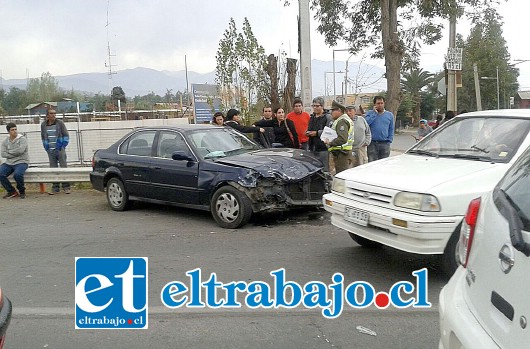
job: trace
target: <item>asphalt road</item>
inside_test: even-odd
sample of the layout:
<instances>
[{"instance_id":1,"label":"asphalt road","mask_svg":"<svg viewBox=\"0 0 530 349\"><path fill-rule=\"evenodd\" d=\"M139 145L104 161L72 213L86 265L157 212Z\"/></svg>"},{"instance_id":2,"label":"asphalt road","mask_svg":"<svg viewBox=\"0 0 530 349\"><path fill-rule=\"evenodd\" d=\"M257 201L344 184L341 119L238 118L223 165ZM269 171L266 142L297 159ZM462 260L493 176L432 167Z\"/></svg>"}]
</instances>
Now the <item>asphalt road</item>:
<instances>
[{"instance_id":1,"label":"asphalt road","mask_svg":"<svg viewBox=\"0 0 530 349\"><path fill-rule=\"evenodd\" d=\"M71 195L62 194L53 196L32 192L26 199L0 200L0 232L2 239L0 250L0 284L15 306L5 348L262 348L436 348L439 336L438 323L438 294L445 281L437 257L412 255L386 248L368 249L356 245L346 233L330 225L327 212L302 212L258 218L240 230L228 230L217 227L208 212L143 204L138 204L130 211L119 213L108 208L104 194L90 190L74 190ZM387 290L396 282L404 280L415 282L411 272L425 267L429 269L428 299L433 305L431 309L421 310L388 308L382 311L373 307L359 310L347 306L339 318L331 320L323 317L319 310L300 307L291 310L213 309L194 310L185 308L168 309L160 301L160 291L165 284L174 280L186 280L185 272L199 267L205 275L215 271L221 281L271 281L270 271L285 267L288 279L300 283L319 280L330 285L332 275L338 271L345 276L345 283L363 280L371 283L376 290ZM82 256L141 256L149 258L149 328L145 330L74 330L74 258ZM359 333L356 326L363 326L376 332L376 336Z\"/></svg>"}]
</instances>

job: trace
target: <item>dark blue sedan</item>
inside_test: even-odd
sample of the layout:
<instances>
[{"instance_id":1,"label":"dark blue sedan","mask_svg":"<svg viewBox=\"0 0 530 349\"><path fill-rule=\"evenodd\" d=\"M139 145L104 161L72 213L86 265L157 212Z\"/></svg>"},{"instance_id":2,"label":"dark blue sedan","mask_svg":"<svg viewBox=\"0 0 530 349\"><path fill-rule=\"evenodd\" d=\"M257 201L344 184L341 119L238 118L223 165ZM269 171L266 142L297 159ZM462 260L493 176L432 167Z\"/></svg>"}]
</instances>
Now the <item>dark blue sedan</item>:
<instances>
[{"instance_id":1,"label":"dark blue sedan","mask_svg":"<svg viewBox=\"0 0 530 349\"><path fill-rule=\"evenodd\" d=\"M126 210L134 200L188 207L210 211L218 225L225 228L237 228L246 224L253 213L277 211L295 207L321 206L322 195L329 190L322 163L308 152L302 150L285 148L265 149L242 134L230 128L205 125L186 125L177 127L167 126L136 129L105 150L99 150L94 154L93 167L90 177L93 187L97 190L106 192L108 202L112 209L118 211Z\"/></svg>"}]
</instances>

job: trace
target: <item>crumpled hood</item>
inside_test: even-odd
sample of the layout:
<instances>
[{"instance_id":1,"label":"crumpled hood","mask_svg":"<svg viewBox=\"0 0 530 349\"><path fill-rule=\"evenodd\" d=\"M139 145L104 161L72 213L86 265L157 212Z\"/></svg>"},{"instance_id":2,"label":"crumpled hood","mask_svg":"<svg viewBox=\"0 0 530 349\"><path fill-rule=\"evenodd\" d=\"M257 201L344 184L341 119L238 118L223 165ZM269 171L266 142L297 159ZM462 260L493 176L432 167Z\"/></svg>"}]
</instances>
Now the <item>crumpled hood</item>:
<instances>
[{"instance_id":1,"label":"crumpled hood","mask_svg":"<svg viewBox=\"0 0 530 349\"><path fill-rule=\"evenodd\" d=\"M215 162L222 164L241 167L255 170L265 177L280 177L285 180L289 181L302 179L322 169L322 165L320 161L312 157L311 153L302 150L281 148L273 148L269 149L264 149L229 157L216 159Z\"/></svg>"},{"instance_id":2,"label":"crumpled hood","mask_svg":"<svg viewBox=\"0 0 530 349\"><path fill-rule=\"evenodd\" d=\"M439 157L440 158L404 154L383 159L341 172L337 177L381 187L392 188L398 190L416 192L420 191L430 193L447 190L454 186L459 187L456 183L472 186L479 182L487 183L491 180L497 182L510 164L504 164L470 160Z\"/></svg>"}]
</instances>

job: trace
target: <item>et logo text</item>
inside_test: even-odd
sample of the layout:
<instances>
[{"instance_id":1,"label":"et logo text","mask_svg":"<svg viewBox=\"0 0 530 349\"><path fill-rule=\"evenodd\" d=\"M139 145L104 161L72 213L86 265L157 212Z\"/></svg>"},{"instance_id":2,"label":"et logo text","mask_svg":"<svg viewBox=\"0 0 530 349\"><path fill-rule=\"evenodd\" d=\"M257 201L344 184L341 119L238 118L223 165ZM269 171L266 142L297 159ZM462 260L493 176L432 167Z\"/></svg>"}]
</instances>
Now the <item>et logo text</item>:
<instances>
[{"instance_id":1,"label":"et logo text","mask_svg":"<svg viewBox=\"0 0 530 349\"><path fill-rule=\"evenodd\" d=\"M75 329L148 329L148 257L75 257Z\"/></svg>"}]
</instances>

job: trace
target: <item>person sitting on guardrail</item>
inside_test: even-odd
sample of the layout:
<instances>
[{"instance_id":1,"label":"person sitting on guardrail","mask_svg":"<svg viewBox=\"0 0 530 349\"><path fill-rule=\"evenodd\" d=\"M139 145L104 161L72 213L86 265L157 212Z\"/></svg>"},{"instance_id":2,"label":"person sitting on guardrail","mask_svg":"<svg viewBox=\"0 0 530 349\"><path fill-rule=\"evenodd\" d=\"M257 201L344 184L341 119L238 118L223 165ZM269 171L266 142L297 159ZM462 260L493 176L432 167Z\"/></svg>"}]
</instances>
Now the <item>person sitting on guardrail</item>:
<instances>
[{"instance_id":1,"label":"person sitting on guardrail","mask_svg":"<svg viewBox=\"0 0 530 349\"><path fill-rule=\"evenodd\" d=\"M56 111L50 108L47 112L47 118L41 125L41 138L49 159L50 168L67 168L67 163L66 151L65 149L69 142L69 134L63 121L56 118ZM48 192L51 195L59 193L60 189L60 183L53 183L52 187L52 191ZM70 183L64 181L61 186L66 194L70 194Z\"/></svg>"},{"instance_id":2,"label":"person sitting on guardrail","mask_svg":"<svg viewBox=\"0 0 530 349\"><path fill-rule=\"evenodd\" d=\"M1 143L1 156L6 159L6 162L0 165L0 182L7 193L2 197L5 199L19 197L22 199L26 198L24 180L24 175L29 165L28 144L26 138L18 133L16 124L12 123L8 123L6 126L9 136ZM7 177L12 174L14 172L14 177L18 191L14 188Z\"/></svg>"}]
</instances>

